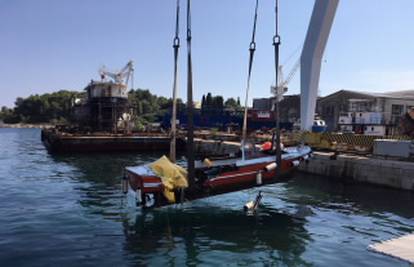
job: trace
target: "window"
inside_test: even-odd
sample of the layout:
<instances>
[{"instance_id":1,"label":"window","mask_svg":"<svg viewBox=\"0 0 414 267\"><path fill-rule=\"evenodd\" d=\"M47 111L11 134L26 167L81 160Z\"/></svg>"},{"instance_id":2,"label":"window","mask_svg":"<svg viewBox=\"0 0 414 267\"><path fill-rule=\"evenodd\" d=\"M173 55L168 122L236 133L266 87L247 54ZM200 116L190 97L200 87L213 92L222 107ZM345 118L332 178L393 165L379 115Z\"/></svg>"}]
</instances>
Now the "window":
<instances>
[{"instance_id":1,"label":"window","mask_svg":"<svg viewBox=\"0 0 414 267\"><path fill-rule=\"evenodd\" d=\"M393 103L392 107L392 111L391 111L393 116L398 116L402 114L403 112L403 105L394 105Z\"/></svg>"}]
</instances>

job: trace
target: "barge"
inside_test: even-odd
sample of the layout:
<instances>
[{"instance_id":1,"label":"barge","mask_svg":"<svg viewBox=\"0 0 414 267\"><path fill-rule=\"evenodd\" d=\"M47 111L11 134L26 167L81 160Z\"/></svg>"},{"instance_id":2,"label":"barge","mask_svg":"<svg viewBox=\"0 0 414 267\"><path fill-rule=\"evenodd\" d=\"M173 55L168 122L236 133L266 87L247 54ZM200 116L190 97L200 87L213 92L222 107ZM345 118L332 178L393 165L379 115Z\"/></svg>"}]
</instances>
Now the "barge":
<instances>
[{"instance_id":1,"label":"barge","mask_svg":"<svg viewBox=\"0 0 414 267\"><path fill-rule=\"evenodd\" d=\"M143 151L168 151L169 147L170 138L167 134L157 133L134 133L132 130L137 117L134 111L134 107L129 104L128 97L128 87L132 82L134 68L132 61L129 61L124 68L117 72L109 72L104 66L98 71L101 79L97 81L93 80L84 88L85 94L84 98L74 99L72 110L73 116L71 126L65 127L58 127L42 130L41 139L47 149L51 153L82 152L95 152L132 151L136 152ZM183 139L177 140L177 148L181 150L185 145Z\"/></svg>"},{"instance_id":2,"label":"barge","mask_svg":"<svg viewBox=\"0 0 414 267\"><path fill-rule=\"evenodd\" d=\"M110 134L106 133L98 134L71 134L63 132L59 132L54 129L48 129L46 130L42 130L41 137L42 141L47 149L51 153L66 153L79 152L83 153L88 152L141 152L145 151L164 152L169 150L170 142L170 138L168 135L134 134L127 135L121 134ZM185 139L177 139L177 150L180 151L185 149Z\"/></svg>"}]
</instances>

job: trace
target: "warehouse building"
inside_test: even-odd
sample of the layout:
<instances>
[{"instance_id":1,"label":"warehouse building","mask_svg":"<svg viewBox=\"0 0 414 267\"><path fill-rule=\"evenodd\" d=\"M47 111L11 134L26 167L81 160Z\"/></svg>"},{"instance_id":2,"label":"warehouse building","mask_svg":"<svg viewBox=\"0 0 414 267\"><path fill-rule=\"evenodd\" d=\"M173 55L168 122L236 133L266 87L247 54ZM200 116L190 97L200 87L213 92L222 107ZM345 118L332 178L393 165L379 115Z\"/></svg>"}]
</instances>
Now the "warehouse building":
<instances>
[{"instance_id":1,"label":"warehouse building","mask_svg":"<svg viewBox=\"0 0 414 267\"><path fill-rule=\"evenodd\" d=\"M329 131L337 131L361 133L362 134L379 135L398 134L398 130L400 121L403 117L414 105L414 90L379 93L363 92L347 90L341 90L318 100L318 109L319 113L326 122Z\"/></svg>"}]
</instances>

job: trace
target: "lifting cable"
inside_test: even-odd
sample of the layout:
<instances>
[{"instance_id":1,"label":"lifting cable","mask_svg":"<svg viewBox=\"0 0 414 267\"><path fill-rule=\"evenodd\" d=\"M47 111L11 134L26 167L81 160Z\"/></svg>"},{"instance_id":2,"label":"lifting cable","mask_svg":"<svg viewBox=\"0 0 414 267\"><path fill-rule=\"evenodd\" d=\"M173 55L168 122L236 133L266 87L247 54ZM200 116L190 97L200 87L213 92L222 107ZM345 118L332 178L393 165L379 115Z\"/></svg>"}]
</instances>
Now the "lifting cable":
<instances>
[{"instance_id":1,"label":"lifting cable","mask_svg":"<svg viewBox=\"0 0 414 267\"><path fill-rule=\"evenodd\" d=\"M191 38L192 40L191 31L191 0L187 0L187 117L188 115L187 122L187 159L188 163L187 167L189 187L191 188L194 184L194 175L195 171L194 164L194 134L193 111L193 84L192 69L191 46Z\"/></svg>"},{"instance_id":2,"label":"lifting cable","mask_svg":"<svg viewBox=\"0 0 414 267\"><path fill-rule=\"evenodd\" d=\"M276 85L275 87L277 88L278 75L279 69L279 52L280 40L279 31L278 26L279 28L278 13L278 0L275 0L275 34L273 37L274 54L275 72L275 77ZM281 168L281 160L280 127L279 101L278 98L280 97L276 94L275 106L276 116L276 162L277 166L276 173L280 174Z\"/></svg>"},{"instance_id":3,"label":"lifting cable","mask_svg":"<svg viewBox=\"0 0 414 267\"><path fill-rule=\"evenodd\" d=\"M176 159L176 128L177 106L177 102L178 80L178 57L180 44L179 31L179 22L180 4L180 0L177 0L176 5L176 17L175 36L173 40L174 58L174 70L173 93L172 113L171 122L171 130L170 135L171 139L170 146L170 160L175 163Z\"/></svg>"},{"instance_id":4,"label":"lifting cable","mask_svg":"<svg viewBox=\"0 0 414 267\"><path fill-rule=\"evenodd\" d=\"M248 105L249 95L252 67L253 65L254 53L256 49L256 41L255 43L256 29L257 22L258 8L259 0L256 0L254 19L253 27L252 36L249 48L249 57L248 72L246 90L245 101L245 105L243 121L242 138L242 143L241 141L242 149L242 159L245 160L245 148L247 136L247 125Z\"/></svg>"}]
</instances>

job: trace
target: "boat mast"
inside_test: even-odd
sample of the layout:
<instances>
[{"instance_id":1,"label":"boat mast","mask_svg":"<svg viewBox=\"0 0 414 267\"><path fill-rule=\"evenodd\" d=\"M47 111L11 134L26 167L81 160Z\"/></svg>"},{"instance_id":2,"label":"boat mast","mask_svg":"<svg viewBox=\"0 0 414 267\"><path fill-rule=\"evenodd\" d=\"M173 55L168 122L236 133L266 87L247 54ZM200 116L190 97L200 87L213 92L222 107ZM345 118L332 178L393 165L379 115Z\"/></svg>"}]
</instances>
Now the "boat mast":
<instances>
[{"instance_id":1,"label":"boat mast","mask_svg":"<svg viewBox=\"0 0 414 267\"><path fill-rule=\"evenodd\" d=\"M249 47L249 57L248 72L246 89L245 102L244 115L243 119L242 140L241 144L242 152L242 160L245 160L245 147L247 140L247 122L248 108L248 104L250 85L251 75L254 57L254 53L256 49L256 45L255 38L257 21L258 5L259 0L256 0L254 19L252 35L251 41Z\"/></svg>"},{"instance_id":2,"label":"boat mast","mask_svg":"<svg viewBox=\"0 0 414 267\"><path fill-rule=\"evenodd\" d=\"M276 118L276 162L277 166L276 173L279 175L281 172L281 152L280 123L279 104L279 100L281 96L281 92L279 92L278 84L279 60L279 52L280 40L279 31L278 26L279 28L278 13L278 5L279 1L275 0L275 34L273 38L274 53L275 61L275 76L276 86L275 84L276 90L275 104Z\"/></svg>"},{"instance_id":3,"label":"boat mast","mask_svg":"<svg viewBox=\"0 0 414 267\"><path fill-rule=\"evenodd\" d=\"M174 70L173 93L172 111L171 124L171 130L170 134L171 138L170 145L170 160L175 163L176 159L176 128L177 106L177 102L178 80L178 57L180 44L179 33L179 22L180 4L180 0L177 0L176 5L176 21L175 36L173 40L174 58Z\"/></svg>"},{"instance_id":4,"label":"boat mast","mask_svg":"<svg viewBox=\"0 0 414 267\"><path fill-rule=\"evenodd\" d=\"M187 136L187 153L188 167L187 165L189 187L191 188L194 184L194 164L195 166L194 159L194 135L193 112L193 87L192 68L191 45L191 0L187 0L187 61L187 114L188 118L187 125L188 123Z\"/></svg>"}]
</instances>

